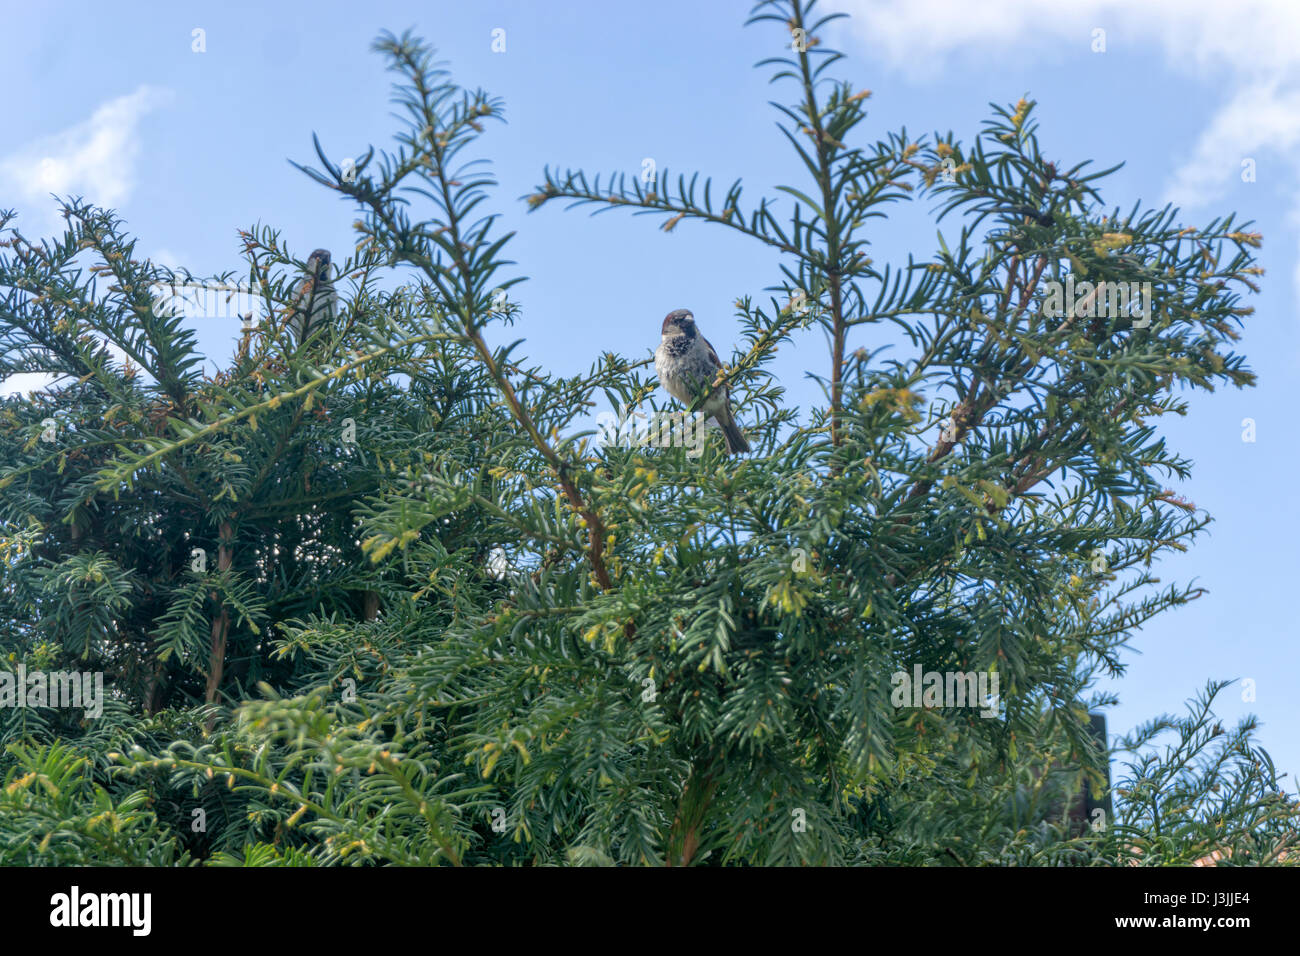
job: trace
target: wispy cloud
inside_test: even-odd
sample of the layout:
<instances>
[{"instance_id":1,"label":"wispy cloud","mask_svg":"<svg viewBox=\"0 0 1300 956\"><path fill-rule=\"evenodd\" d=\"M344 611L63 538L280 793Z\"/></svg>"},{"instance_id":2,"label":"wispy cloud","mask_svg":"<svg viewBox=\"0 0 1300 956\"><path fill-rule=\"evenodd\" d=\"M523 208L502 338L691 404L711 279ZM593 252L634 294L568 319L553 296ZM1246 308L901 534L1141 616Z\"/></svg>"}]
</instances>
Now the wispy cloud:
<instances>
[{"instance_id":1,"label":"wispy cloud","mask_svg":"<svg viewBox=\"0 0 1300 956\"><path fill-rule=\"evenodd\" d=\"M1040 0L972 0L958 5L949 0L834 0L831 6L853 15L847 25L869 49L897 68L935 74L939 59L957 52L986 54L1016 45L1018 55L1055 55L1062 49L1049 41L1077 43L1080 50L1090 50L1093 29L1106 29L1109 43L1139 40L1143 47L1161 47L1172 66L1189 72L1220 68L1244 77L1262 78L1300 66L1300 5L1291 0L1240 0L1228 5L1219 0L1147 0L1141 4L1125 0L1057 0L1046 9Z\"/></svg>"},{"instance_id":2,"label":"wispy cloud","mask_svg":"<svg viewBox=\"0 0 1300 956\"><path fill-rule=\"evenodd\" d=\"M1188 158L1172 175L1167 190L1169 200L1187 205L1204 204L1220 198L1242 173L1242 161L1248 158L1257 160L1264 155L1276 156L1300 173L1300 167L1294 157L1294 149L1300 141L1300 84L1283 85L1279 78L1272 81L1241 87L1230 100L1214 113L1199 137Z\"/></svg>"},{"instance_id":3,"label":"wispy cloud","mask_svg":"<svg viewBox=\"0 0 1300 956\"><path fill-rule=\"evenodd\" d=\"M56 380L54 376L42 373L18 373L0 380L0 396L17 395L25 395L30 392L43 390L51 385Z\"/></svg>"},{"instance_id":4,"label":"wispy cloud","mask_svg":"<svg viewBox=\"0 0 1300 956\"><path fill-rule=\"evenodd\" d=\"M833 0L833 7L853 14L846 29L875 56L911 76L939 76L945 58L956 55L1037 57L1056 56L1069 48L1090 52L1094 29L1105 30L1109 49L1144 47L1160 50L1171 74L1186 74L1212 81L1223 97L1217 104L1197 103L1209 117L1186 157L1168 176L1163 199L1185 207L1205 206L1222 198L1240 179L1243 159L1271 159L1300 185L1300 46L1300 4L1292 0L1241 0L1227 5L1220 0L1059 0L1045 9L1039 0L969 0L955 16L952 0ZM1299 202L1292 216L1300 224ZM1300 260L1295 279L1300 288Z\"/></svg>"},{"instance_id":5,"label":"wispy cloud","mask_svg":"<svg viewBox=\"0 0 1300 956\"><path fill-rule=\"evenodd\" d=\"M49 194L78 195L98 205L116 207L129 198L136 184L136 165L141 152L139 126L142 118L171 99L170 91L143 84L133 92L101 104L88 119L26 145L0 158L0 191L9 203L17 204L20 211L39 219L51 210Z\"/></svg>"},{"instance_id":6,"label":"wispy cloud","mask_svg":"<svg viewBox=\"0 0 1300 956\"><path fill-rule=\"evenodd\" d=\"M169 90L143 85L130 94L110 100L97 108L88 119L28 144L0 158L0 194L8 205L15 205L23 215L24 231L31 236L58 224L50 194L80 196L97 205L115 207L129 199L136 184L136 165L141 152L139 125L144 116L171 101ZM48 387L55 379L42 373L21 373L0 381L0 395L24 393ZM121 351L110 346L115 355Z\"/></svg>"}]
</instances>

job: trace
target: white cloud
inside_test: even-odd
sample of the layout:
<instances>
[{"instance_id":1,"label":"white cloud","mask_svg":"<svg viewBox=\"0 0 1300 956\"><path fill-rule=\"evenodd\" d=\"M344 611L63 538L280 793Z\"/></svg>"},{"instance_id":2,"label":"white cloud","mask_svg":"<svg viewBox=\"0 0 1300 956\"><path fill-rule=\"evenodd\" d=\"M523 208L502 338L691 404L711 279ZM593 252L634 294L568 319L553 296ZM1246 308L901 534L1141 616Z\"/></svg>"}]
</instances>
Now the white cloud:
<instances>
[{"instance_id":1,"label":"white cloud","mask_svg":"<svg viewBox=\"0 0 1300 956\"><path fill-rule=\"evenodd\" d=\"M131 93L101 104L88 119L31 143L0 158L0 193L6 201L21 205L23 231L30 236L45 232L59 224L50 193L66 197L77 195L100 206L115 207L129 199L135 185L135 167L141 151L138 130L141 118L171 100L170 91L143 85ZM0 381L0 395L24 394L50 386L56 378L42 373L21 373ZM126 356L110 344L109 349L120 362Z\"/></svg>"},{"instance_id":2,"label":"white cloud","mask_svg":"<svg viewBox=\"0 0 1300 956\"><path fill-rule=\"evenodd\" d=\"M54 376L43 373L19 373L0 380L0 396L15 395L25 395L29 392L43 390L56 380Z\"/></svg>"},{"instance_id":3,"label":"white cloud","mask_svg":"<svg viewBox=\"0 0 1300 956\"><path fill-rule=\"evenodd\" d=\"M1040 0L869 0L836 0L833 6L852 15L851 21L837 21L893 66L923 75L937 73L938 60L957 51L1003 55L1009 46L1025 47L1017 54L1060 52L1046 41L1076 42L1080 50L1090 52L1093 28L1106 29L1108 47L1160 46L1170 62L1187 71L1220 68L1259 79L1300 65L1300 5L1291 0L1237 0L1229 5L1217 0L1059 0L1046 7Z\"/></svg>"},{"instance_id":4,"label":"white cloud","mask_svg":"<svg viewBox=\"0 0 1300 956\"><path fill-rule=\"evenodd\" d=\"M88 119L22 147L0 159L0 188L7 200L27 204L19 210L39 219L53 213L49 194L78 195L97 205L115 207L129 198L135 186L135 167L141 151L138 130L141 118L170 100L170 91L144 85L129 94L101 104Z\"/></svg>"},{"instance_id":5,"label":"white cloud","mask_svg":"<svg viewBox=\"0 0 1300 956\"><path fill-rule=\"evenodd\" d=\"M1173 174L1167 189L1167 200L1184 205L1202 205L1223 197L1230 185L1240 181L1243 160L1248 158L1258 160L1265 154L1283 158L1291 165L1295 165L1293 150L1300 141L1300 84L1285 89L1278 80L1261 84L1251 84L1242 88L1212 116L1186 160Z\"/></svg>"},{"instance_id":6,"label":"white cloud","mask_svg":"<svg viewBox=\"0 0 1300 956\"><path fill-rule=\"evenodd\" d=\"M1105 29L1108 51L1159 48L1171 73L1193 75L1223 91L1218 103L1196 102L1209 117L1185 160L1169 175L1163 200L1187 207L1205 206L1223 197L1240 179L1243 159L1272 160L1300 181L1300 162L1295 151L1300 139L1300 4L1297 0L1155 0L1058 0L1047 7L1037 0L893 0L834 0L835 7L853 15L838 25L874 56L913 77L942 77L943 60L954 54L987 58L1056 56L1071 49L1091 53L1092 30ZM1299 202L1291 215L1300 224ZM1296 283L1300 288L1300 263L1296 264Z\"/></svg>"},{"instance_id":7,"label":"white cloud","mask_svg":"<svg viewBox=\"0 0 1300 956\"><path fill-rule=\"evenodd\" d=\"M166 267L175 270L180 270L188 258L178 253L167 247L158 247L156 250L149 258L152 263Z\"/></svg>"}]
</instances>

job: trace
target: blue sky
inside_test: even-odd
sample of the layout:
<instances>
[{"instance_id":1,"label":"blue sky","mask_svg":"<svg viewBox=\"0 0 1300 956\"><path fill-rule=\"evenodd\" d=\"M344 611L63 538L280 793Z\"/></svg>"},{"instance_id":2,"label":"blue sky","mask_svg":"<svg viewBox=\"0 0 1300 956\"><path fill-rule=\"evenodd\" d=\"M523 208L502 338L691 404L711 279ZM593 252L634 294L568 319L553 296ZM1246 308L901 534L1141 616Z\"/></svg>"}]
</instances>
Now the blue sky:
<instances>
[{"instance_id":1,"label":"blue sky","mask_svg":"<svg viewBox=\"0 0 1300 956\"><path fill-rule=\"evenodd\" d=\"M508 250L528 282L513 289L530 358L561 373L578 372L605 349L645 358L666 312L687 306L721 352L737 340L731 303L778 281L774 258L733 234L689 224L663 234L656 219L547 208L528 216L520 197L534 189L546 164L637 176L648 157L662 168L744 181L749 199L800 181L802 170L775 126L770 100L791 96L752 65L789 40L771 25L742 29L749 3L667 0L654 4L531 1L249 3L5 3L4 60L14 89L0 134L0 206L16 207L29 237L55 229L51 191L116 207L140 242L138 253L205 275L240 268L236 230L258 222L277 227L299 257L322 245L341 258L354 241L352 208L293 169L287 160L314 163L312 132L338 162L390 142L389 75L367 47L379 30L412 28L437 46L459 83L504 97L508 125L491 127L483 145L500 182L494 205L517 235ZM874 139L905 126L912 135L951 130L969 142L995 103L1034 98L1044 152L1062 162L1127 163L1102 188L1109 206L1179 204L1189 225L1234 211L1266 236L1259 263L1268 271L1239 345L1260 377L1256 389L1194 396L1188 419L1162 423L1172 446L1195 461L1194 478L1177 489L1217 519L1193 550L1162 563L1164 580L1197 580L1210 594L1149 624L1133 637L1109 729L1122 732L1161 712L1177 712L1208 677L1254 679L1255 702L1230 687L1217 710L1228 721L1252 711L1264 721L1260 738L1283 770L1300 770L1300 670L1293 598L1299 591L1300 509L1289 479L1296 469L1297 287L1300 283L1300 3L1153 0L1140 4L1074 0L1044 16L1041 3L1016 0L834 0L824 7L855 15L824 39L847 54L837 73L873 93L862 134ZM872 255L878 264L929 256L937 244L928 204L919 202L882 227ZM806 407L819 399L803 373L827 368L826 349L810 331L776 365L792 401ZM208 320L199 329L200 343L216 360L230 354L237 323ZM1257 441L1242 442L1242 419L1256 421ZM867 326L850 347L878 345ZM192 51L194 29L203 29L206 52ZM493 30L504 30L505 50L493 53ZM1241 178L1245 159L1254 160L1254 182Z\"/></svg>"}]
</instances>

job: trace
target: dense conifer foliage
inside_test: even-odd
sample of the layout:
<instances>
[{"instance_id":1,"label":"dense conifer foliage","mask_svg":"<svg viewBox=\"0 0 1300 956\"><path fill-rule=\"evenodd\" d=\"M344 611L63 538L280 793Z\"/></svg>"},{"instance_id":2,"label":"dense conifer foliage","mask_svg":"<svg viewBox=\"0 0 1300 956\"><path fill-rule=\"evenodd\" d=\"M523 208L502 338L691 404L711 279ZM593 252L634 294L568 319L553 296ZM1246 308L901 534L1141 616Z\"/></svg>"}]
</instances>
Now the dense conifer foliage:
<instances>
[{"instance_id":1,"label":"dense conifer foliage","mask_svg":"<svg viewBox=\"0 0 1300 956\"><path fill-rule=\"evenodd\" d=\"M103 707L0 707L0 863L298 865L1185 864L1215 851L1232 864L1294 861L1299 810L1245 724L1224 730L1210 708L1224 684L1208 684L1181 718L1158 718L1117 743L1112 812L1074 826L1066 809L1087 786L1101 796L1109 754L1088 733L1088 714L1108 704L1094 689L1138 626L1201 592L1157 579L1152 564L1190 546L1210 518L1166 487L1191 468L1160 436L1161 417L1185 412L1187 391L1253 382L1234 345L1260 237L1230 219L1189 226L1171 209L1106 207L1103 171L1041 154L1030 101L999 108L970 136L865 135L868 93L845 81L811 4L786 0L756 6L752 29L770 31L782 129L807 176L771 197L660 169L654 180L546 169L528 207L570 203L740 233L783 257L764 294L737 289L735 350L711 387L729 386L754 453L729 457L716 431L701 448L618 440L595 423L602 409L674 410L644 357L591 352L588 373L558 377L523 357L531 319L510 297L519 281L487 163L502 103L458 86L419 38L386 34L377 41L403 121L391 145L342 170L321 147L303 170L356 214L357 249L337 255L339 315L302 344L286 332L305 264L269 225L242 235L247 275L215 277L257 290L256 308L229 357L209 376L185 316L159 304L158 289L197 280L138 258L114 213L69 199L64 235L37 241L8 213L0 257L0 374L48 372L52 387L0 401L0 648L7 671L101 673ZM928 202L948 239L932 252L898 260L870 240L892 204ZM824 342L822 405L793 411L770 363L783 342ZM899 694L900 674L995 678L993 701Z\"/></svg>"}]
</instances>

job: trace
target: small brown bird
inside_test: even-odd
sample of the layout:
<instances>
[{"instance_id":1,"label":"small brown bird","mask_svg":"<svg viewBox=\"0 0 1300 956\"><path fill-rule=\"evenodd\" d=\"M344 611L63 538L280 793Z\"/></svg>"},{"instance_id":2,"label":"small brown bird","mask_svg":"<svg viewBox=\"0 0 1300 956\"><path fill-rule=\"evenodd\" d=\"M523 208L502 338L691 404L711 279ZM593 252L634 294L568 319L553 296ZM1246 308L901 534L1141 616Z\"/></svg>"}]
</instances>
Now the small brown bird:
<instances>
[{"instance_id":1,"label":"small brown bird","mask_svg":"<svg viewBox=\"0 0 1300 956\"><path fill-rule=\"evenodd\" d=\"M661 385L674 397L688 406L700 394L708 389L722 365L713 347L697 330L692 312L680 308L668 314L662 323L661 342L655 353L655 366ZM707 417L712 417L722 429L729 454L748 453L752 449L736 424L732 413L729 387L716 389L699 410Z\"/></svg>"},{"instance_id":2,"label":"small brown bird","mask_svg":"<svg viewBox=\"0 0 1300 956\"><path fill-rule=\"evenodd\" d=\"M333 320L338 307L338 299L330 276L331 260L330 252L325 249L316 249L308 258L307 263L309 274L301 283L294 301L294 309L287 322L288 328L292 335L295 346L299 346Z\"/></svg>"}]
</instances>

